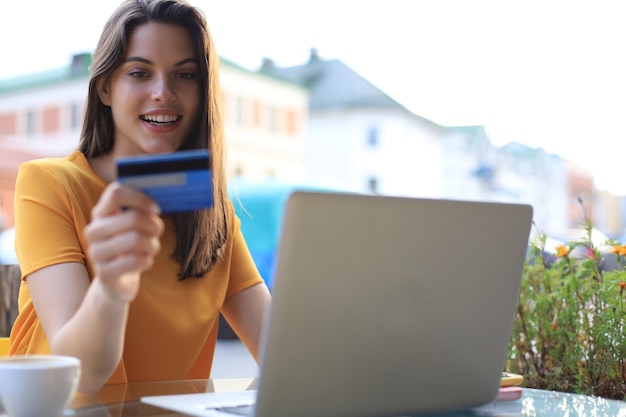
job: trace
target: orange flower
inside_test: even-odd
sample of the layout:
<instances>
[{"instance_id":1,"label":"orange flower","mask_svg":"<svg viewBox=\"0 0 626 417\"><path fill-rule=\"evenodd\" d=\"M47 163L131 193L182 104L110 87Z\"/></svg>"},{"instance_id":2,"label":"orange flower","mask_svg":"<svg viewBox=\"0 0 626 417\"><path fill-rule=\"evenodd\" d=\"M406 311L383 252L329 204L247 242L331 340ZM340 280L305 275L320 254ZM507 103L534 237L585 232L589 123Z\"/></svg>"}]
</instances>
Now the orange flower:
<instances>
[{"instance_id":1,"label":"orange flower","mask_svg":"<svg viewBox=\"0 0 626 417\"><path fill-rule=\"evenodd\" d=\"M619 254L622 249L622 246L618 245L614 245L612 249L610 251L611 254Z\"/></svg>"},{"instance_id":2,"label":"orange flower","mask_svg":"<svg viewBox=\"0 0 626 417\"><path fill-rule=\"evenodd\" d=\"M570 251L570 249L564 245L559 245L554 248L558 251L557 252L556 256L559 257L564 257L568 255Z\"/></svg>"},{"instance_id":3,"label":"orange flower","mask_svg":"<svg viewBox=\"0 0 626 417\"><path fill-rule=\"evenodd\" d=\"M554 331L556 330L558 326L557 325L556 323L552 323L551 325L551 329Z\"/></svg>"},{"instance_id":4,"label":"orange flower","mask_svg":"<svg viewBox=\"0 0 626 417\"><path fill-rule=\"evenodd\" d=\"M619 250L619 255L626 255L626 246L621 246Z\"/></svg>"},{"instance_id":5,"label":"orange flower","mask_svg":"<svg viewBox=\"0 0 626 417\"><path fill-rule=\"evenodd\" d=\"M622 281L619 283L619 287L623 290L626 289L626 282Z\"/></svg>"}]
</instances>

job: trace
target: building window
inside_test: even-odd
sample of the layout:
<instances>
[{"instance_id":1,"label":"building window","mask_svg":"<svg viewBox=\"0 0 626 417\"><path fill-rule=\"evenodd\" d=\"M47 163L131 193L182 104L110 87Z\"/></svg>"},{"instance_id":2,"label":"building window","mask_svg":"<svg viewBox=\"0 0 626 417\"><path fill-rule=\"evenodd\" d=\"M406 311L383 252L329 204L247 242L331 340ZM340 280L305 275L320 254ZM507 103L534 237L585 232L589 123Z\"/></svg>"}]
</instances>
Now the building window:
<instances>
[{"instance_id":1,"label":"building window","mask_svg":"<svg viewBox=\"0 0 626 417\"><path fill-rule=\"evenodd\" d=\"M232 102L230 94L226 91L222 89L222 97L223 113L223 117L225 121L231 121L232 115L232 111L231 106Z\"/></svg>"},{"instance_id":2,"label":"building window","mask_svg":"<svg viewBox=\"0 0 626 417\"><path fill-rule=\"evenodd\" d=\"M17 131L17 114L14 112L10 113L0 114L0 136L11 136L16 135Z\"/></svg>"},{"instance_id":3,"label":"building window","mask_svg":"<svg viewBox=\"0 0 626 417\"><path fill-rule=\"evenodd\" d=\"M262 124L262 108L263 106L260 100L256 99L253 103L253 116L254 120L253 121L255 127L260 127Z\"/></svg>"},{"instance_id":4,"label":"building window","mask_svg":"<svg viewBox=\"0 0 626 417\"><path fill-rule=\"evenodd\" d=\"M374 126L375 127L370 127L367 133L367 145L370 147L377 147L379 144L379 131L378 127Z\"/></svg>"},{"instance_id":5,"label":"building window","mask_svg":"<svg viewBox=\"0 0 626 417\"><path fill-rule=\"evenodd\" d=\"M82 107L79 103L75 102L74 101L71 105L70 110L70 128L72 129L76 129L80 127L81 125Z\"/></svg>"},{"instance_id":6,"label":"building window","mask_svg":"<svg viewBox=\"0 0 626 417\"><path fill-rule=\"evenodd\" d=\"M368 180L368 182L367 187L369 192L376 194L378 193L378 188L379 184L378 183L378 179L375 177L370 177Z\"/></svg>"},{"instance_id":7,"label":"building window","mask_svg":"<svg viewBox=\"0 0 626 417\"><path fill-rule=\"evenodd\" d=\"M235 103L235 119L236 125L241 126L245 125L244 124L244 102L243 98L240 96L236 98Z\"/></svg>"},{"instance_id":8,"label":"building window","mask_svg":"<svg viewBox=\"0 0 626 417\"><path fill-rule=\"evenodd\" d=\"M42 127L43 133L47 134L56 133L59 131L60 119L60 110L58 106L48 106L43 109L42 120Z\"/></svg>"},{"instance_id":9,"label":"building window","mask_svg":"<svg viewBox=\"0 0 626 417\"><path fill-rule=\"evenodd\" d=\"M296 110L292 109L287 109L286 114L286 126L287 132L291 135L297 135L298 133L298 121L297 114Z\"/></svg>"},{"instance_id":10,"label":"building window","mask_svg":"<svg viewBox=\"0 0 626 417\"><path fill-rule=\"evenodd\" d=\"M36 132L36 124L37 120L36 113L34 110L30 109L27 111L26 120L26 134L29 136L33 136Z\"/></svg>"},{"instance_id":11,"label":"building window","mask_svg":"<svg viewBox=\"0 0 626 417\"><path fill-rule=\"evenodd\" d=\"M268 126L270 131L274 132L278 130L278 111L276 107L272 106L268 108L268 113L269 124Z\"/></svg>"}]
</instances>

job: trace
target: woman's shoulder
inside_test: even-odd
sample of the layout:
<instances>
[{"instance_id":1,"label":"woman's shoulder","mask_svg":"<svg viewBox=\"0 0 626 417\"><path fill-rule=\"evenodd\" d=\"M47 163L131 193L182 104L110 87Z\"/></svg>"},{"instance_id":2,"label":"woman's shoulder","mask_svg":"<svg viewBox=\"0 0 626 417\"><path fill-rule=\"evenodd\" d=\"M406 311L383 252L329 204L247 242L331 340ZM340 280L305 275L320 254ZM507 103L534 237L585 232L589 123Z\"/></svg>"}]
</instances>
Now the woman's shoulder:
<instances>
[{"instance_id":1,"label":"woman's shoulder","mask_svg":"<svg viewBox=\"0 0 626 417\"><path fill-rule=\"evenodd\" d=\"M82 187L99 187L104 184L103 180L92 170L86 158L83 153L77 150L73 152L65 157L53 157L36 159L25 162L21 164L18 172L17 181L19 187L30 186L35 184L39 187L43 186L73 188L79 185Z\"/></svg>"},{"instance_id":2,"label":"woman's shoulder","mask_svg":"<svg viewBox=\"0 0 626 417\"><path fill-rule=\"evenodd\" d=\"M76 150L64 157L47 157L30 160L22 163L20 166L25 168L38 167L44 169L58 169L60 168L67 169L73 166L79 167L85 165L82 163L87 161L83 153L77 150Z\"/></svg>"},{"instance_id":3,"label":"woman's shoulder","mask_svg":"<svg viewBox=\"0 0 626 417\"><path fill-rule=\"evenodd\" d=\"M77 150L64 157L49 157L30 160L25 162L20 165L20 173L31 172L43 173L48 172L53 175L54 175L84 171L85 172L90 170L89 165L84 155L79 151Z\"/></svg>"}]
</instances>

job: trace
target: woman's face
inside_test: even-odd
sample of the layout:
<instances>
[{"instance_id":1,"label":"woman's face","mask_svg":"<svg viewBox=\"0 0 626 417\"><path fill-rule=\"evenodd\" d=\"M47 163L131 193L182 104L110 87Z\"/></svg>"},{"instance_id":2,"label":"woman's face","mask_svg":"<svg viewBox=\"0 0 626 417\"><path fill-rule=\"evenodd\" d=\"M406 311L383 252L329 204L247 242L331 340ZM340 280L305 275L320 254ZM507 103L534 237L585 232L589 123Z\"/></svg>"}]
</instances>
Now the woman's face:
<instances>
[{"instance_id":1,"label":"woman's face","mask_svg":"<svg viewBox=\"0 0 626 417\"><path fill-rule=\"evenodd\" d=\"M129 155L163 153L176 151L189 135L196 123L200 105L199 65L190 34L180 26L158 23L148 23L136 27L130 36L127 54L122 65L116 69L108 80L102 80L98 85L99 96L103 103L111 108L114 123L115 139L113 151L113 157Z\"/></svg>"}]
</instances>

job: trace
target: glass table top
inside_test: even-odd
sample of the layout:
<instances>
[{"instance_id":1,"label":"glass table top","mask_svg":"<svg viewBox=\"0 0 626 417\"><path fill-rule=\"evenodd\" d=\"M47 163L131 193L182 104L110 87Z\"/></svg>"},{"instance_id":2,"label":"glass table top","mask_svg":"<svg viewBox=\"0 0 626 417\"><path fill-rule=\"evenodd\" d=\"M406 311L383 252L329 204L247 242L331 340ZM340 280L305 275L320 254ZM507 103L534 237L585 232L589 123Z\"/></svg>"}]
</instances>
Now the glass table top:
<instances>
[{"instance_id":1,"label":"glass table top","mask_svg":"<svg viewBox=\"0 0 626 417\"><path fill-rule=\"evenodd\" d=\"M254 388L254 378L236 378L234 379L195 380L119 385L107 386L95 396L78 395L64 415L79 417L112 417L123 416L127 417L144 416L185 416L183 414L141 403L140 398L144 396L212 392L239 391ZM604 416L626 417L626 402L605 399L597 397L530 389L524 389L521 400L496 402L476 409L450 412L437 415L443 417L484 417L503 416L546 417Z\"/></svg>"}]
</instances>

